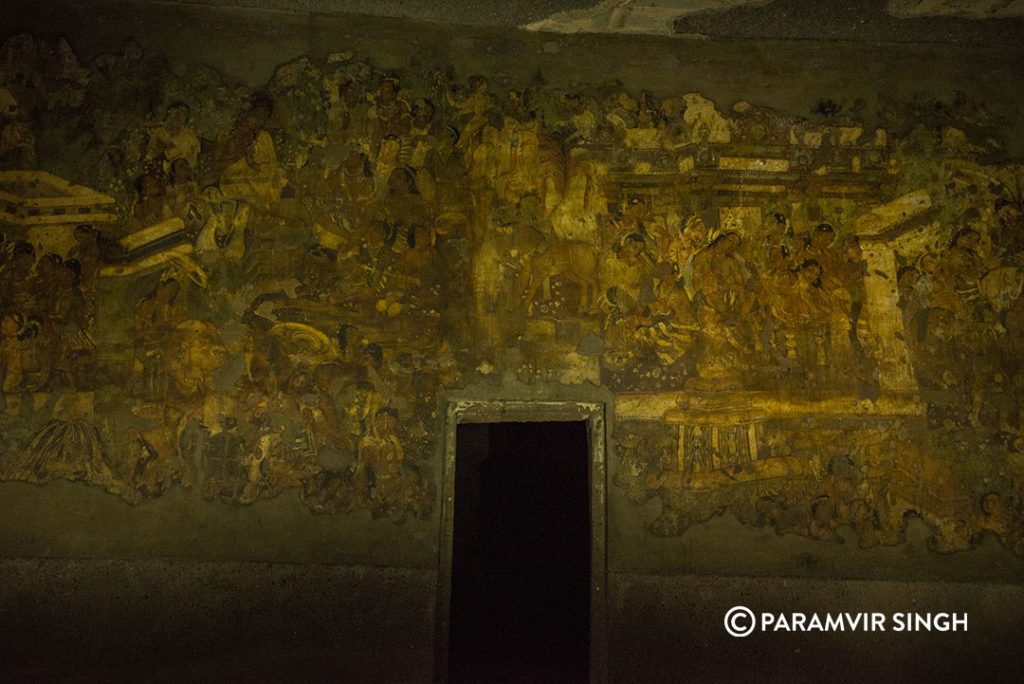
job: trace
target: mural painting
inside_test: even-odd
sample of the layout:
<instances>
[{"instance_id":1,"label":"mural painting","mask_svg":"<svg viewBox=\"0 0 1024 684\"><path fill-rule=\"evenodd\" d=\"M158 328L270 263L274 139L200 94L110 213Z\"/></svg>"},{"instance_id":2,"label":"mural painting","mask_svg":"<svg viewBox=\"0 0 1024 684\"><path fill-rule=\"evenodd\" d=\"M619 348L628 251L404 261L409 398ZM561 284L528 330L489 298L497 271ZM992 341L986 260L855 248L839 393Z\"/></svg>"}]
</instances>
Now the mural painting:
<instances>
[{"instance_id":1,"label":"mural painting","mask_svg":"<svg viewBox=\"0 0 1024 684\"><path fill-rule=\"evenodd\" d=\"M668 537L727 509L747 523L831 541L846 524L864 547L900 542L906 513L914 512L932 526L935 551L966 550L988 532L1024 556L1024 368L1018 366L1024 332L1024 167L1004 159L997 139L965 133L986 130L978 107L962 102L942 128L915 126L912 105L891 101L876 129L838 107L821 107L810 120L741 101L725 105L686 91L659 96L614 81L571 92L420 65L387 72L347 52L283 64L261 89L243 87L200 65L180 74L134 45L83 64L65 41L11 36L0 51L0 392L0 479L43 483L58 479L88 482L136 505L178 487L236 506L296 490L313 513L369 512L396 521L430 517L436 503L439 393L511 374L526 383L603 385L616 394L614 484L635 504L658 498L663 509L649 533Z\"/></svg>"}]
</instances>

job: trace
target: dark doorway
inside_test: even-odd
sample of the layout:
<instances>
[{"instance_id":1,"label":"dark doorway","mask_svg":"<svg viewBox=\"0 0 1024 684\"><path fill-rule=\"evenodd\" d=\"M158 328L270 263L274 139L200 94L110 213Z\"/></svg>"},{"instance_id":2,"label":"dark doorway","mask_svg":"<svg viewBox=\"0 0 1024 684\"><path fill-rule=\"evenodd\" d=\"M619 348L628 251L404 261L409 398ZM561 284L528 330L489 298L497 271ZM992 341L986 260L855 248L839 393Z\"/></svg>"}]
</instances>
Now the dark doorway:
<instances>
[{"instance_id":1,"label":"dark doorway","mask_svg":"<svg viewBox=\"0 0 1024 684\"><path fill-rule=\"evenodd\" d=\"M451 684L467 682L588 682L590 587L590 510L589 457L586 422L515 423L463 424L457 427L448 675Z\"/></svg>"}]
</instances>

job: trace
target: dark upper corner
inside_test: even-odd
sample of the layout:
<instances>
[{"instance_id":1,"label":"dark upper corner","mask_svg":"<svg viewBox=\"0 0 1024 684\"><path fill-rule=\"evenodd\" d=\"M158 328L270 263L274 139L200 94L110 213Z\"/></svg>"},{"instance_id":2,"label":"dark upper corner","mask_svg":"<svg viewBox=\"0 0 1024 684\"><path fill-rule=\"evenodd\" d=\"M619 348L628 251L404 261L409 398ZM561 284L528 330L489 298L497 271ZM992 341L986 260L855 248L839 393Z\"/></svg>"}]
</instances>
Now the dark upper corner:
<instances>
[{"instance_id":1,"label":"dark upper corner","mask_svg":"<svg viewBox=\"0 0 1024 684\"><path fill-rule=\"evenodd\" d=\"M674 33L703 35L715 38L763 38L787 40L824 40L862 42L909 43L999 44L1017 45L1024 34L1024 18L994 18L978 19L947 16L895 17L887 11L888 0L772 0L766 3L719 10L710 10L679 17L673 23Z\"/></svg>"}]
</instances>

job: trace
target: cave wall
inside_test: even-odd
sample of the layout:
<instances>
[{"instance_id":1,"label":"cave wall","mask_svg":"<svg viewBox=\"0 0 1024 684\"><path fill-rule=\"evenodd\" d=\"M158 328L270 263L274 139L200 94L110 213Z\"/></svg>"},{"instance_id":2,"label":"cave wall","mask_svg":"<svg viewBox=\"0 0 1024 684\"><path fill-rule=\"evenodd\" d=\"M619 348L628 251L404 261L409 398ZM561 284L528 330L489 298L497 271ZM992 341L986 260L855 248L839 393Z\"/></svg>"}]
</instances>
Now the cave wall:
<instances>
[{"instance_id":1,"label":"cave wall","mask_svg":"<svg viewBox=\"0 0 1024 684\"><path fill-rule=\"evenodd\" d=\"M259 637L308 662L399 681L424 674L432 660L443 443L447 404L455 399L597 401L605 406L608 444L609 670L624 677L642 663L661 679L692 653L665 648L681 632L720 631L716 597L730 595L729 576L761 578L745 591L783 604L797 582L827 607L827 589L846 586L851 603L917 592L990 607L994 644L1023 600L1020 47L554 35L354 17L104 3L86 8L71 4L5 16L0 50L0 552L10 587L0 606L14 631L44 654L66 624L81 625L100 607L135 625L156 576L168 578L152 600L166 625L133 643L138 651L168 657L187 624L205 614L211 641L189 644L197 670L239 646L226 644L245 617L303 626ZM104 667L117 667L119 651L84 627L73 628L65 665L93 656ZM319 629L358 621L363 635L332 651ZM643 623L661 596L667 606L658 637ZM9 663L37 667L34 649L8 648ZM406 655L385 662L370 652L375 641ZM648 634L639 651L623 649L621 636ZM332 605L322 624L311 606Z\"/></svg>"}]
</instances>

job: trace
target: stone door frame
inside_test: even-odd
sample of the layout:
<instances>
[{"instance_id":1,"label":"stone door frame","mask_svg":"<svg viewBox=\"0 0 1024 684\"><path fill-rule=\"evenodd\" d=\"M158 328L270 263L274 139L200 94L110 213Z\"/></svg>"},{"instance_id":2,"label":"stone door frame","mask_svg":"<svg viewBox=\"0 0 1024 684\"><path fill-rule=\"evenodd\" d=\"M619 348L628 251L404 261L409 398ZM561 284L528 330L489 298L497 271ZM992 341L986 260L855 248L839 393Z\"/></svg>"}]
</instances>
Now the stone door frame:
<instances>
[{"instance_id":1,"label":"stone door frame","mask_svg":"<svg viewBox=\"0 0 1024 684\"><path fill-rule=\"evenodd\" d=\"M467 423L533 422L586 422L588 443L590 495L590 618L589 651L590 683L603 684L607 678L607 645L606 474L607 447L605 405L599 402L541 400L537 401L507 400L455 400L448 401L445 413L439 556L435 619L435 670L438 682L445 682L447 677L452 563L457 425Z\"/></svg>"}]
</instances>

